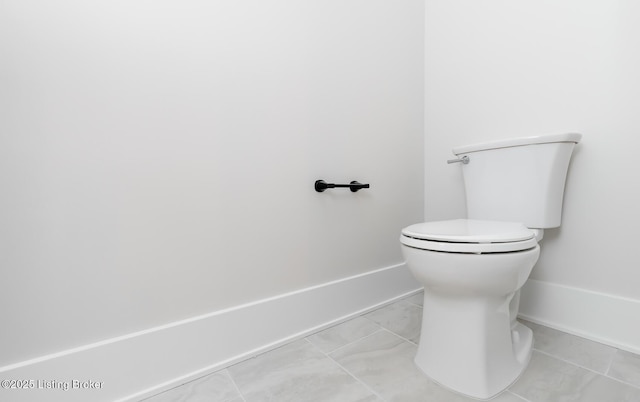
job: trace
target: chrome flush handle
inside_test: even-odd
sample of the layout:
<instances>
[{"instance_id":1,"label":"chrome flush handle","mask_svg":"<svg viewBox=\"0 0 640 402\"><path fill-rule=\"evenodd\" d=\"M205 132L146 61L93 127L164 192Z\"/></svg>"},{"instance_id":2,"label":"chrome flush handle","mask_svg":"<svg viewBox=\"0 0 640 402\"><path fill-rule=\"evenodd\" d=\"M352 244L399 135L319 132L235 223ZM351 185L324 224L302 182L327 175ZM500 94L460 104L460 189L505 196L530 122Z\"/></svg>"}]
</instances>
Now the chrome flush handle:
<instances>
[{"instance_id":1,"label":"chrome flush handle","mask_svg":"<svg viewBox=\"0 0 640 402\"><path fill-rule=\"evenodd\" d=\"M466 155L461 158L448 160L447 161L448 164L457 163L469 164L470 160L469 156L466 156Z\"/></svg>"}]
</instances>

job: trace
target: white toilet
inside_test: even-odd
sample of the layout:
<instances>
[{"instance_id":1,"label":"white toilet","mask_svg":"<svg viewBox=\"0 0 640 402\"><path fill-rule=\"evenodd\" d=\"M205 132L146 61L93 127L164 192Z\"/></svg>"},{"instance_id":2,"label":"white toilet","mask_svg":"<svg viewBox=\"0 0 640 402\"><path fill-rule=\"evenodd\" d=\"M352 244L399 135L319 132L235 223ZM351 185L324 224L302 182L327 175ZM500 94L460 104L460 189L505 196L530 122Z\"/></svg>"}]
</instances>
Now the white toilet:
<instances>
[{"instance_id":1,"label":"white toilet","mask_svg":"<svg viewBox=\"0 0 640 402\"><path fill-rule=\"evenodd\" d=\"M403 254L412 273L424 286L424 304L422 330L415 363L433 380L454 391L478 399L490 399L504 390L518 378L529 362L533 342L532 331L516 321L519 299L519 289L523 286L539 256L538 241L542 239L544 229L560 226L565 180L573 148L581 140L581 134L569 133L512 139L454 148L453 153L460 158L449 162L461 162L466 192L468 219L418 223L403 229L400 241Z\"/></svg>"}]
</instances>

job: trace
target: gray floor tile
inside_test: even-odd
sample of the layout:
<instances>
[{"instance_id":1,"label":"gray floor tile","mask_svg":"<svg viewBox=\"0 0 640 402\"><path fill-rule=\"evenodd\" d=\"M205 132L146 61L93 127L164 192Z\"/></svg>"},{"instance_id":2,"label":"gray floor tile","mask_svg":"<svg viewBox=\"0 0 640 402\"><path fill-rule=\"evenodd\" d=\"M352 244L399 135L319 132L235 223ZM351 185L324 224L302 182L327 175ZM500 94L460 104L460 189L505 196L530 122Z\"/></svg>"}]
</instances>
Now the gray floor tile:
<instances>
[{"instance_id":1,"label":"gray floor tile","mask_svg":"<svg viewBox=\"0 0 640 402\"><path fill-rule=\"evenodd\" d=\"M600 402L604 401L611 402L636 402L640 401L640 389L631 386L612 379L607 377L598 375L593 381L589 383L581 390L579 390L581 395L577 400L581 402Z\"/></svg>"},{"instance_id":2,"label":"gray floor tile","mask_svg":"<svg viewBox=\"0 0 640 402\"><path fill-rule=\"evenodd\" d=\"M533 402L568 401L576 401L580 390L588 383L598 376L597 374L569 363L553 358L541 353L534 351L532 355L531 360L526 370L516 383L510 387L510 391L527 399Z\"/></svg>"},{"instance_id":3,"label":"gray floor tile","mask_svg":"<svg viewBox=\"0 0 640 402\"><path fill-rule=\"evenodd\" d=\"M615 354L608 374L609 376L623 381L636 386L640 388L640 355L634 354L622 350L618 350Z\"/></svg>"},{"instance_id":4,"label":"gray floor tile","mask_svg":"<svg viewBox=\"0 0 640 402\"><path fill-rule=\"evenodd\" d=\"M407 302L421 306L423 306L424 302L424 292L421 292L405 299Z\"/></svg>"},{"instance_id":5,"label":"gray floor tile","mask_svg":"<svg viewBox=\"0 0 640 402\"><path fill-rule=\"evenodd\" d=\"M536 349L576 364L582 367L605 374L610 365L612 359L616 349L612 347L553 329L526 321L521 322L533 330L534 336L534 348Z\"/></svg>"},{"instance_id":6,"label":"gray floor tile","mask_svg":"<svg viewBox=\"0 0 640 402\"><path fill-rule=\"evenodd\" d=\"M306 340L299 340L249 360L231 366L228 370L243 396L247 402L262 401L292 402L307 401L334 401L338 402L355 401L376 401L377 397L364 386L343 370L339 366Z\"/></svg>"},{"instance_id":7,"label":"gray floor tile","mask_svg":"<svg viewBox=\"0 0 640 402\"><path fill-rule=\"evenodd\" d=\"M186 401L239 402L271 401L276 402L350 401L403 402L470 402L475 400L453 392L431 381L414 363L422 318L421 293L312 335L205 377L147 399L152 402ZM490 402L553 402L557 401L602 402L640 402L640 356L542 326L524 321L534 332L534 350L530 364L518 381Z\"/></svg>"},{"instance_id":8,"label":"gray floor tile","mask_svg":"<svg viewBox=\"0 0 640 402\"><path fill-rule=\"evenodd\" d=\"M419 340L422 321L422 308L403 300L401 300L388 306L378 309L364 316L396 334L417 344Z\"/></svg>"},{"instance_id":9,"label":"gray floor tile","mask_svg":"<svg viewBox=\"0 0 640 402\"><path fill-rule=\"evenodd\" d=\"M417 349L415 345L387 331L383 330L359 341L355 342L340 349L330 355L334 359L352 374L370 387L386 401L395 402L417 402L426 401L449 402L465 402L473 400L444 389L429 379L415 365L413 361ZM505 394L499 402L522 401L509 394Z\"/></svg>"},{"instance_id":10,"label":"gray floor tile","mask_svg":"<svg viewBox=\"0 0 640 402\"><path fill-rule=\"evenodd\" d=\"M312 335L305 339L312 343L322 351L328 353L333 351L347 344L360 339L375 332L381 327L370 320L358 316L357 318L350 320Z\"/></svg>"},{"instance_id":11,"label":"gray floor tile","mask_svg":"<svg viewBox=\"0 0 640 402\"><path fill-rule=\"evenodd\" d=\"M593 402L636 401L640 400L640 389L638 389L553 357L534 351L529 366L521 378L508 390L532 402L572 401Z\"/></svg>"},{"instance_id":12,"label":"gray floor tile","mask_svg":"<svg viewBox=\"0 0 640 402\"><path fill-rule=\"evenodd\" d=\"M228 402L243 402L243 400L229 376L227 370L223 370L190 382L147 399L144 402Z\"/></svg>"},{"instance_id":13,"label":"gray floor tile","mask_svg":"<svg viewBox=\"0 0 640 402\"><path fill-rule=\"evenodd\" d=\"M491 400L491 402L530 402L525 399L515 394L514 394L507 390L508 391L505 391L494 399Z\"/></svg>"}]
</instances>

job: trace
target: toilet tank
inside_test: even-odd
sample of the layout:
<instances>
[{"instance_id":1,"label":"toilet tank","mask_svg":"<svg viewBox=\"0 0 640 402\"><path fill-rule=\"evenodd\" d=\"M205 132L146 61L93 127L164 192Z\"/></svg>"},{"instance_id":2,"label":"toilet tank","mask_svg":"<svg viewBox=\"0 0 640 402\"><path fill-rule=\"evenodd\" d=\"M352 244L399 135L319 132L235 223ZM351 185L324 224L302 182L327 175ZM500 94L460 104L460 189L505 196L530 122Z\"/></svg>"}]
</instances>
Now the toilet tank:
<instances>
[{"instance_id":1,"label":"toilet tank","mask_svg":"<svg viewBox=\"0 0 640 402\"><path fill-rule=\"evenodd\" d=\"M461 165L465 184L468 218L475 219L520 222L530 228L552 228L560 226L561 222L564 188L569 163L574 146L580 141L582 135L575 133L560 134L518 138L457 147L452 150L459 158L468 156L470 162Z\"/></svg>"}]
</instances>

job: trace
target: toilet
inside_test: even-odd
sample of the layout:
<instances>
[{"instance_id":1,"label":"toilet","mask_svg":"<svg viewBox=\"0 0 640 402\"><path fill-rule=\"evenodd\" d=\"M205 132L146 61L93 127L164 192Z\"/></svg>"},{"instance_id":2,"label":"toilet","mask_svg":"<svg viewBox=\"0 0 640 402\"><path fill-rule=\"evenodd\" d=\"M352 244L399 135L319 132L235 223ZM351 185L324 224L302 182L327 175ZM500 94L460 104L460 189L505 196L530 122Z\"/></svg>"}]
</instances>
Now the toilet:
<instances>
[{"instance_id":1,"label":"toilet","mask_svg":"<svg viewBox=\"0 0 640 402\"><path fill-rule=\"evenodd\" d=\"M529 361L533 344L532 330L516 321L519 303L519 291L529 276L540 254L540 242L546 229L560 227L565 183L568 167L574 146L581 140L581 133L564 133L502 140L453 148L453 152L458 158L447 162L460 162L466 190L467 218L413 224L403 229L400 240L403 255L412 274L425 287L422 328L415 363L428 376L436 382L458 393L481 400L491 399L510 386L522 373Z\"/></svg>"}]
</instances>

